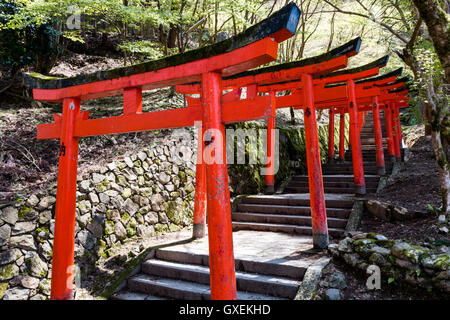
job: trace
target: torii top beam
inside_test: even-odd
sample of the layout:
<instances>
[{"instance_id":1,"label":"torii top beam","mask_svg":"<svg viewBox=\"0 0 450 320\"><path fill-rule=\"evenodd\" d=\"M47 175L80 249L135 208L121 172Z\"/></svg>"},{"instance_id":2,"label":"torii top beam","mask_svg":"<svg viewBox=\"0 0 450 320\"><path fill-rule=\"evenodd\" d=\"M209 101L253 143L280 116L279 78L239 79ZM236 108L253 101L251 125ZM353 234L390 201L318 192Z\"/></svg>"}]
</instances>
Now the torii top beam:
<instances>
[{"instance_id":1,"label":"torii top beam","mask_svg":"<svg viewBox=\"0 0 450 320\"><path fill-rule=\"evenodd\" d=\"M34 89L33 93L36 100L52 101L60 101L66 97L79 97L83 100L122 94L124 88L133 87L138 87L145 90L191 82L200 81L203 72L220 70L224 76L230 76L272 61L277 57L278 44L295 34L300 15L300 11L294 3L290 3L266 19L235 36L215 44L183 53L126 67L117 68L68 78L59 78L49 77L34 73L25 75L24 81L27 86Z\"/></svg>"},{"instance_id":2,"label":"torii top beam","mask_svg":"<svg viewBox=\"0 0 450 320\"><path fill-rule=\"evenodd\" d=\"M361 42L361 38L355 38L347 43L321 55L292 62L284 63L273 66L265 67L240 73L230 77L224 77L222 84L224 90L255 85L271 84L286 81L299 81L302 74L309 74L316 76L334 71L346 67L348 62L348 58L357 54L360 48ZM183 85L177 86L177 92L184 94L195 94L200 92L201 88L199 84L194 82L188 85Z\"/></svg>"}]
</instances>

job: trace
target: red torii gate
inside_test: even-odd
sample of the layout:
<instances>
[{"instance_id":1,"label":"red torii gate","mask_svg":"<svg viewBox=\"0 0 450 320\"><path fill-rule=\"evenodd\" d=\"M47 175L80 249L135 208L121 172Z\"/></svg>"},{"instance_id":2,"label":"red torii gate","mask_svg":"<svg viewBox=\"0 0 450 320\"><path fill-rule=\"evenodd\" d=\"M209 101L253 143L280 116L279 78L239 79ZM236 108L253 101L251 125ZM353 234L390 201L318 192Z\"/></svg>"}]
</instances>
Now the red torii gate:
<instances>
[{"instance_id":1,"label":"red torii gate","mask_svg":"<svg viewBox=\"0 0 450 320\"><path fill-rule=\"evenodd\" d=\"M291 62L245 72L223 80L223 89L232 89L224 100L236 100L228 103L237 107L229 109L237 121L244 120L268 119L268 141L267 152L269 159L268 167L273 166L274 161L273 156L274 152L273 133L275 126L275 111L279 106L279 100L284 97L276 97L274 91L268 96L256 96L261 84L269 84L274 82L300 80L303 85L303 94L288 96L291 105L300 104L305 107L305 136L307 155L307 164L309 172L310 195L313 241L314 248L325 248L328 244L328 232L323 184L314 103L316 94L313 85L313 76L318 76L340 68L346 67L348 58L358 53L361 42L359 37L350 42L321 55L303 60ZM201 197L205 195L204 191L204 180L205 171L200 163L197 167L197 174L196 179L203 182L196 185L196 198L194 214L194 225L198 231L193 230L196 237L201 237L206 213L204 205L205 201ZM185 94L198 94L202 92L199 84L177 85L177 92ZM265 176L269 192L273 191L274 176L272 172ZM247 87L247 99L238 101L240 94L239 87ZM200 104L200 100L186 96L188 104L192 107ZM237 103L248 102L246 109L238 108Z\"/></svg>"},{"instance_id":2,"label":"red torii gate","mask_svg":"<svg viewBox=\"0 0 450 320\"><path fill-rule=\"evenodd\" d=\"M345 84L322 84L343 81L342 77L348 77L347 82L366 77L378 73L378 68L387 64L387 56L367 65L357 68L339 71L328 75L320 76L322 82L318 82L318 88L314 95L327 98L316 99L316 108L321 109L328 108L332 111L335 106L341 105L348 113L349 97L350 90L345 91ZM355 86L356 106L372 103L378 107L377 99L384 99L381 88L384 83L395 81L395 75L400 71L395 71L379 77L356 81L357 85ZM375 120L375 132L378 148L377 157L377 161L379 169L378 173L384 175L384 154L382 153L381 130L381 125L379 121ZM300 82L285 83L267 86L260 90L265 92L289 90L297 88L301 86ZM343 116L345 112L341 112L340 133L340 156L343 160L344 148L344 125ZM364 175L361 167L354 165L355 184L361 186ZM355 135L359 138L359 132L363 124L359 124L354 123L354 128L358 128L354 133L350 130L350 137L354 137L353 141L359 139L355 139ZM334 142L331 137L335 136L330 134L329 139L329 157L334 156L330 149L334 152ZM330 115L330 133L334 132L334 119ZM401 86L401 80L385 88L387 89ZM284 107L283 102L277 103L277 107ZM358 107L356 111L369 111ZM352 146L353 157L359 153L354 151ZM352 117L362 122L361 117ZM361 157L357 157L362 165L362 154ZM357 114L362 116L362 113ZM302 108L300 106L295 108Z\"/></svg>"},{"instance_id":3,"label":"red torii gate","mask_svg":"<svg viewBox=\"0 0 450 320\"><path fill-rule=\"evenodd\" d=\"M236 289L228 176L224 143L215 138L224 133L224 124L236 120L221 101L222 91L222 76L229 76L274 60L277 56L278 43L290 37L295 33L301 11L291 2L271 16L236 36L213 45L181 54L128 67L113 69L71 78L57 79L31 74L25 76L25 83L32 88L35 100L62 102L63 106L62 115L54 115L54 123L38 125L37 139L61 139L55 217L55 234L53 246L51 299L72 299L74 251L76 187L78 143L80 137L178 127L193 126L195 121L202 120L205 124L205 149L218 160L205 165L208 178L207 193L211 299L236 299ZM142 90L146 90L187 83L201 80L202 92L202 106L142 113ZM80 102L84 100L123 94L123 115L89 120L89 113L80 111ZM244 102L237 105L245 109L249 105Z\"/></svg>"},{"instance_id":4,"label":"red torii gate","mask_svg":"<svg viewBox=\"0 0 450 320\"><path fill-rule=\"evenodd\" d=\"M405 95L409 92L407 89L402 88L409 79L405 77L400 79L396 79L402 72L402 68L377 77L357 81L357 85L361 86L366 89L373 88L381 88L381 95L372 97L372 99L362 99L359 103L363 106L358 108L360 111L368 111L372 110L374 114L374 124L377 155L377 165L379 169L379 174L384 174L383 166L384 160L384 154L382 146L381 124L379 122L379 106L384 104L387 110L392 110L389 112L385 112L385 117L388 139L388 153L391 157L391 161L395 161L395 157L400 158L400 148L395 148L401 141L397 139L399 134L392 134L392 112L395 117L396 111L388 108L388 104L397 104L397 107L407 107L409 100ZM343 137L340 142L339 157L343 162L344 157L343 142ZM399 122L399 117L396 116L394 124L397 132L400 127ZM343 126L340 126L340 134L341 138L345 134ZM343 103L340 110L342 120L344 112L341 111L346 109ZM364 108L364 104L370 106Z\"/></svg>"}]
</instances>

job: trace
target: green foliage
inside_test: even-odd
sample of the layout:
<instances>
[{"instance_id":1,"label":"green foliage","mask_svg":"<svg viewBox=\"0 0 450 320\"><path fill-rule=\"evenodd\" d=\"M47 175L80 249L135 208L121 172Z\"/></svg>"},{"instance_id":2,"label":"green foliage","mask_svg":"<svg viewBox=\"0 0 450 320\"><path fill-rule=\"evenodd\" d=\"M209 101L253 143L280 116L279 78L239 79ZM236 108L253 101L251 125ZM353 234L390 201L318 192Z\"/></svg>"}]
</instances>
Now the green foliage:
<instances>
[{"instance_id":1,"label":"green foliage","mask_svg":"<svg viewBox=\"0 0 450 320\"><path fill-rule=\"evenodd\" d=\"M160 43L144 40L138 41L123 41L119 46L118 44L118 49L127 57L133 62L135 61L150 60L161 58L164 54L162 46Z\"/></svg>"},{"instance_id":2,"label":"green foliage","mask_svg":"<svg viewBox=\"0 0 450 320\"><path fill-rule=\"evenodd\" d=\"M36 63L38 56L41 70L45 67L46 59L50 60L55 56L61 53L61 49L58 44L58 38L60 34L53 26L44 20L39 21L23 14L27 11L23 1L16 1L12 0L0 2L0 64L8 66L14 71L24 66Z\"/></svg>"}]
</instances>

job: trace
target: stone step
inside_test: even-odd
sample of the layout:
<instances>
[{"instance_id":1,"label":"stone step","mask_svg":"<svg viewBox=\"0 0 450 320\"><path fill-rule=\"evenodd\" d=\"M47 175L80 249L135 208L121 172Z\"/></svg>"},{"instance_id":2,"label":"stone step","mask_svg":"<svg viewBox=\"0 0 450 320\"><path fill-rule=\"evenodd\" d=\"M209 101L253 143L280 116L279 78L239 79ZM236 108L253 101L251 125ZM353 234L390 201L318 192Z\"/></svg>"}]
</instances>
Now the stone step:
<instances>
[{"instance_id":1,"label":"stone step","mask_svg":"<svg viewBox=\"0 0 450 320\"><path fill-rule=\"evenodd\" d=\"M355 193L355 188L333 188L329 187L331 188L324 188L325 193L340 194L350 194ZM307 187L286 187L286 192L293 193L307 193L309 192L309 188ZM369 193L376 193L377 188L374 188L366 187L366 192Z\"/></svg>"},{"instance_id":2,"label":"stone step","mask_svg":"<svg viewBox=\"0 0 450 320\"><path fill-rule=\"evenodd\" d=\"M279 224L290 225L303 226L311 226L311 216L301 216L287 215L277 214L255 213L233 212L232 217L233 221L244 222L254 222L258 223ZM335 228L339 228L344 229L347 224L347 219L344 219L331 217L327 216L328 227Z\"/></svg>"},{"instance_id":3,"label":"stone step","mask_svg":"<svg viewBox=\"0 0 450 320\"><path fill-rule=\"evenodd\" d=\"M328 181L327 177L323 179L324 188L333 188L337 187L350 188L354 187L354 182L352 181ZM290 181L287 185L287 187L308 187L309 183L306 181ZM368 181L366 179L366 187L370 187L377 188L378 186L378 181L372 181L374 180Z\"/></svg>"},{"instance_id":4,"label":"stone step","mask_svg":"<svg viewBox=\"0 0 450 320\"><path fill-rule=\"evenodd\" d=\"M144 274L139 274L129 279L127 283L130 290L141 293L180 300L210 300L210 289L209 285L180 280L151 276ZM281 298L261 294L238 291L237 294L237 299L242 300L280 300Z\"/></svg>"},{"instance_id":5,"label":"stone step","mask_svg":"<svg viewBox=\"0 0 450 320\"><path fill-rule=\"evenodd\" d=\"M323 175L323 180L329 182L349 182L353 183L354 179L353 175ZM380 177L376 175L365 175L365 179L366 183L374 183L378 184ZM308 182L309 176L305 176L301 175L303 176L293 176L290 181L291 182Z\"/></svg>"},{"instance_id":6,"label":"stone step","mask_svg":"<svg viewBox=\"0 0 450 320\"><path fill-rule=\"evenodd\" d=\"M297 292L300 282L291 279L269 275L263 275L252 273L248 273L240 271L236 271L236 280L237 290L247 292L273 296L283 298L293 299ZM147 261L142 264L142 273L152 276L186 281L209 285L210 283L210 276L209 267L200 265L183 263L152 259Z\"/></svg>"},{"instance_id":7,"label":"stone step","mask_svg":"<svg viewBox=\"0 0 450 320\"><path fill-rule=\"evenodd\" d=\"M336 175L353 174L353 168L351 167L347 168L343 168L337 169L339 168L331 169L325 169L324 168L323 173L327 175L331 175L336 174ZM374 168L364 168L364 174L375 175L377 174L377 170ZM386 173L390 173L390 168L386 168Z\"/></svg>"},{"instance_id":8,"label":"stone step","mask_svg":"<svg viewBox=\"0 0 450 320\"><path fill-rule=\"evenodd\" d=\"M286 233L308 235L312 235L312 228L308 226L301 226L281 224L275 224L248 222L241 222L233 221L232 223L233 227L233 231L246 230L264 231L273 232L282 232ZM328 228L329 234L334 237L342 237L345 231L344 229Z\"/></svg>"},{"instance_id":9,"label":"stone step","mask_svg":"<svg viewBox=\"0 0 450 320\"><path fill-rule=\"evenodd\" d=\"M310 202L309 198L296 198L288 197L266 196L252 196L250 197L243 198L241 203L246 204L276 205L277 206L295 206L310 207ZM328 200L326 196L325 203L327 208L353 208L353 200L349 199L329 199Z\"/></svg>"},{"instance_id":10,"label":"stone step","mask_svg":"<svg viewBox=\"0 0 450 320\"><path fill-rule=\"evenodd\" d=\"M277 214L293 216L301 216L310 217L311 209L309 206L298 206L280 205L252 204L242 203L238 205L238 212L248 212L260 214ZM332 217L346 219L349 215L352 209L342 208L331 208L327 207L327 216Z\"/></svg>"},{"instance_id":11,"label":"stone step","mask_svg":"<svg viewBox=\"0 0 450 320\"><path fill-rule=\"evenodd\" d=\"M167 300L167 299L143 293L127 291L120 291L118 292L113 294L111 297L112 300Z\"/></svg>"},{"instance_id":12,"label":"stone step","mask_svg":"<svg viewBox=\"0 0 450 320\"><path fill-rule=\"evenodd\" d=\"M340 163L328 164L324 165L322 169L325 170L329 170L347 168L353 169L353 163L349 161L348 162ZM377 167L376 163L374 162L364 161L363 159L363 168L366 169L376 169ZM392 162L385 162L385 168L390 168L394 167Z\"/></svg>"},{"instance_id":13,"label":"stone step","mask_svg":"<svg viewBox=\"0 0 450 320\"><path fill-rule=\"evenodd\" d=\"M309 264L305 261L298 262L294 265L289 263L287 259L285 262L281 261L258 261L255 259L243 259L235 256L235 270L250 273L256 273L261 275L265 275L288 278L296 280L303 279L304 274ZM161 248L156 251L155 258L162 260L186 264L191 264L209 266L209 256L206 254L195 252L189 252L167 248Z\"/></svg>"}]
</instances>

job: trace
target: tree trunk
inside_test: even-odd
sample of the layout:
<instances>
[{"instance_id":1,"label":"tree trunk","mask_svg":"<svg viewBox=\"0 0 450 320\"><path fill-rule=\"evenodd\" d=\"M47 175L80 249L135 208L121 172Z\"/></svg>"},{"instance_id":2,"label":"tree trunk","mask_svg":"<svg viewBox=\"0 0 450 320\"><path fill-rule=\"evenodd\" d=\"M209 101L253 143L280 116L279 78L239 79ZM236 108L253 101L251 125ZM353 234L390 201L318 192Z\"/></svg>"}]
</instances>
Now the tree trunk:
<instances>
[{"instance_id":1,"label":"tree trunk","mask_svg":"<svg viewBox=\"0 0 450 320\"><path fill-rule=\"evenodd\" d=\"M449 142L448 137L445 133L448 128L448 113L446 109L448 108L448 92L442 95L438 95L435 93L433 83L431 77L426 78L427 86L427 94L429 99L431 118L431 132L433 149L437 163L439 172L442 201L443 203L442 212L448 216L450 215L450 191L449 193L450 185L450 175L448 159L450 159L449 150Z\"/></svg>"},{"instance_id":2,"label":"tree trunk","mask_svg":"<svg viewBox=\"0 0 450 320\"><path fill-rule=\"evenodd\" d=\"M450 80L450 31L449 22L447 18L446 13L439 5L436 0L413 0L413 1L421 16L427 26L429 33L442 66L445 72L445 78L447 84Z\"/></svg>"}]
</instances>

